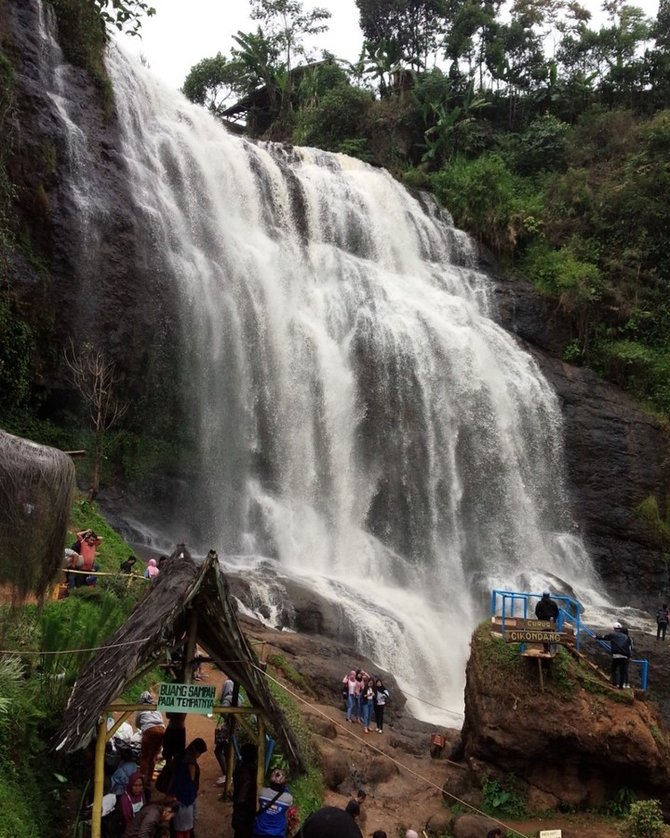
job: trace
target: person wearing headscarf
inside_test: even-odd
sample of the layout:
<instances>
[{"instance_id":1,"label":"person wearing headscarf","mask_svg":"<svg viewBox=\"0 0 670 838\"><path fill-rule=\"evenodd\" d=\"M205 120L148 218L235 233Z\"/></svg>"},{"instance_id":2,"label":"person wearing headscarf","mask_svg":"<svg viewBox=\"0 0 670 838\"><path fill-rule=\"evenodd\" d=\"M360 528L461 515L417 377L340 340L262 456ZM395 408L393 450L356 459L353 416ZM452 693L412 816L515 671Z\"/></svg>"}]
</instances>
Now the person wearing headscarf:
<instances>
[{"instance_id":1,"label":"person wearing headscarf","mask_svg":"<svg viewBox=\"0 0 670 838\"><path fill-rule=\"evenodd\" d=\"M144 573L144 577L149 579L153 581L156 579L160 572L157 566L156 560L152 558L153 559L149 559L147 566Z\"/></svg>"},{"instance_id":2,"label":"person wearing headscarf","mask_svg":"<svg viewBox=\"0 0 670 838\"><path fill-rule=\"evenodd\" d=\"M117 809L121 812L124 822L124 829L126 829L132 821L139 813L147 802L144 791L143 774L139 771L135 771L129 778L124 791L117 796Z\"/></svg>"},{"instance_id":3,"label":"person wearing headscarf","mask_svg":"<svg viewBox=\"0 0 670 838\"><path fill-rule=\"evenodd\" d=\"M163 742L165 727L162 715L156 710L149 709L139 711L136 715L135 726L141 731L140 770L144 778L145 786L149 787L152 781L155 767ZM155 704L155 699L150 691L144 691L139 700L139 704Z\"/></svg>"},{"instance_id":4,"label":"person wearing headscarf","mask_svg":"<svg viewBox=\"0 0 670 838\"><path fill-rule=\"evenodd\" d=\"M110 780L111 784L111 793L118 795L122 794L125 790L131 776L138 771L138 765L133 756L131 749L125 746L118 746L118 750L120 755L120 761L112 775Z\"/></svg>"},{"instance_id":5,"label":"person wearing headscarf","mask_svg":"<svg viewBox=\"0 0 670 838\"><path fill-rule=\"evenodd\" d=\"M346 719L348 722L352 722L352 713L357 720L358 717L358 708L356 696L356 688L357 684L356 679L356 670L352 670L341 680L347 690L347 700Z\"/></svg>"},{"instance_id":6,"label":"person wearing headscarf","mask_svg":"<svg viewBox=\"0 0 670 838\"><path fill-rule=\"evenodd\" d=\"M385 705L389 699L389 692L385 687L381 678L377 677L375 683L374 708L375 712L376 730L377 733L383 733L383 729Z\"/></svg>"}]
</instances>

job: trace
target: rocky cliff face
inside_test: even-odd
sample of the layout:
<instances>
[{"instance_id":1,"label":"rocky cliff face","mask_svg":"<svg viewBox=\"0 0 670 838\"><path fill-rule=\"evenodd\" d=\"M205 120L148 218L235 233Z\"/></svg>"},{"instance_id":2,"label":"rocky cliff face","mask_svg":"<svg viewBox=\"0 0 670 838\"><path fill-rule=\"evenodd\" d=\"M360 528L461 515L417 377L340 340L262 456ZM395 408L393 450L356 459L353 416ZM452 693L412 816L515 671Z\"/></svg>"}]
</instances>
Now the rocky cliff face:
<instances>
[{"instance_id":1,"label":"rocky cliff face","mask_svg":"<svg viewBox=\"0 0 670 838\"><path fill-rule=\"evenodd\" d=\"M16 245L5 268L14 300L41 342L38 366L45 392L47 412L73 406L60 351L71 337L78 344L89 341L105 351L118 367L120 387L130 400L135 422L161 405L179 416L178 381L178 317L159 256L149 265L142 259L144 230L133 213L129 195L132 185L120 151L118 125L114 112L106 113L99 90L83 70L58 62L50 32L55 31L48 3L42 12L35 1L11 0L0 5L0 45L14 68L14 111L9 174L16 188L13 215ZM74 109L81 132L69 132L65 126Z\"/></svg>"},{"instance_id":2,"label":"rocky cliff face","mask_svg":"<svg viewBox=\"0 0 670 838\"><path fill-rule=\"evenodd\" d=\"M657 596L666 595L669 587L668 566L658 534L635 510L648 497L655 497L662 516L670 499L670 435L667 423L639 409L634 402L618 389L602 381L590 370L572 366L559 360L561 351L570 339L570 326L559 311L542 300L527 283L502 281L497 285L501 322L526 345L559 395L565 422L567 468L575 518L608 591L618 597L620 602L654 610Z\"/></svg>"},{"instance_id":3,"label":"rocky cliff face","mask_svg":"<svg viewBox=\"0 0 670 838\"><path fill-rule=\"evenodd\" d=\"M88 155L90 175L86 187L92 223L83 228L74 197L78 172L67 163L71 158L54 88L53 69L45 64L44 29L36 2L8 0L0 6L0 37L4 51L15 68L16 101L10 174L17 187L15 210L17 242L7 269L12 293L44 342L41 366L47 413L68 405L72 397L64 380L60 351L70 336L82 342L94 338L118 364L122 386L133 406L131 421L140 429L150 415L153 423L163 416L176 428L189 409L177 362L184 349L178 314L159 252L139 246L146 234L132 210L130 178L120 151L118 126L113 114L105 117L98 90L83 71L68 67L57 75L78 109L77 120L83 127L83 153ZM654 495L663 514L668 501L670 437L664 424L639 411L629 399L588 372L556 360L570 333L564 321L522 283L500 282L500 321L526 344L560 395L565 417L567 462L576 518L608 590L634 604L649 605L649 597L668 590L668 570L657 535L634 513L637 504ZM139 254L153 252L151 265Z\"/></svg>"}]
</instances>

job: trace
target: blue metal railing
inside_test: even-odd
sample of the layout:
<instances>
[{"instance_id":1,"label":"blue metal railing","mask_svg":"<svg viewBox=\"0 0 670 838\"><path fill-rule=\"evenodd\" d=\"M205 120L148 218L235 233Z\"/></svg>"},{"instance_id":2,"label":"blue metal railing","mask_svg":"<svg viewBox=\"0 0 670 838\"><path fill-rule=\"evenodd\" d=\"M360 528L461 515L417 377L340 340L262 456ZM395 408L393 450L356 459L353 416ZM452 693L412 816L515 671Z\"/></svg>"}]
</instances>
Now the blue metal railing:
<instances>
[{"instance_id":1,"label":"blue metal railing","mask_svg":"<svg viewBox=\"0 0 670 838\"><path fill-rule=\"evenodd\" d=\"M542 593L520 592L493 589L491 595L491 616L497 615L500 601L501 628L504 635L506 618L522 617L529 619L529 605L532 599L541 600ZM560 632L566 622L574 626L575 646L579 652L582 633L594 639L605 650L609 653L610 649L608 642L597 638L596 633L581 621L581 616L584 607L576 600L564 595L552 594L552 599L559 606L559 614L555 629ZM647 659L631 659L630 663L640 666L640 675L641 689L646 691L648 684L649 663ZM534 619L534 608L530 617ZM517 614L517 609L523 613Z\"/></svg>"}]
</instances>

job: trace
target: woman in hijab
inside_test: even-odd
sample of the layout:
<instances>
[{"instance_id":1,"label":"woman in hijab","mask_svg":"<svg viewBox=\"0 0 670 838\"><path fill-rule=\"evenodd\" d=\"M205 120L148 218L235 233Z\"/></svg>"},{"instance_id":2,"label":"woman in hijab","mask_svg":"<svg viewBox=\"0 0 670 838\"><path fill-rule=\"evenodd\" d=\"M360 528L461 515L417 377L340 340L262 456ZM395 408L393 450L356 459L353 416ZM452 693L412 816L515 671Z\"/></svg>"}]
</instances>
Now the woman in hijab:
<instances>
[{"instance_id":1,"label":"woman in hijab","mask_svg":"<svg viewBox=\"0 0 670 838\"><path fill-rule=\"evenodd\" d=\"M129 825L142 809L145 805L147 801L144 793L144 785L142 772L136 771L130 776L124 792L117 796L117 802L116 806L123 816L125 830Z\"/></svg>"}]
</instances>

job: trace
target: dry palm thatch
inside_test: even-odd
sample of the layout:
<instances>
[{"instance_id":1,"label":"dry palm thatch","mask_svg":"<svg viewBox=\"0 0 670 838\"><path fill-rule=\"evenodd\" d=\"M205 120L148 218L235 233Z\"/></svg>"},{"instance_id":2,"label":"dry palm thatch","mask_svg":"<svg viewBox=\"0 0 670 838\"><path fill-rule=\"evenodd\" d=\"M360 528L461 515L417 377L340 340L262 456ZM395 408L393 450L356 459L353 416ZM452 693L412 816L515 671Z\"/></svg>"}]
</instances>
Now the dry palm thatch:
<instances>
[{"instance_id":1,"label":"dry palm thatch","mask_svg":"<svg viewBox=\"0 0 670 838\"><path fill-rule=\"evenodd\" d=\"M0 584L10 585L15 599L24 598L29 592L41 597L62 566L68 517L75 485L75 470L71 459L61 451L0 431Z\"/></svg>"},{"instance_id":2,"label":"dry palm thatch","mask_svg":"<svg viewBox=\"0 0 670 838\"><path fill-rule=\"evenodd\" d=\"M179 545L143 600L139 603L123 625L88 664L74 685L67 707L65 722L57 736L57 748L71 753L89 742L99 718L107 708L142 671L166 661L167 653L177 646L192 618L197 614L197 642L224 672L243 687L252 705L264 713L280 746L295 770L304 771L304 758L283 712L273 699L254 653L241 630L228 597L228 585L215 552L211 551L202 565L196 565L183 545Z\"/></svg>"}]
</instances>

